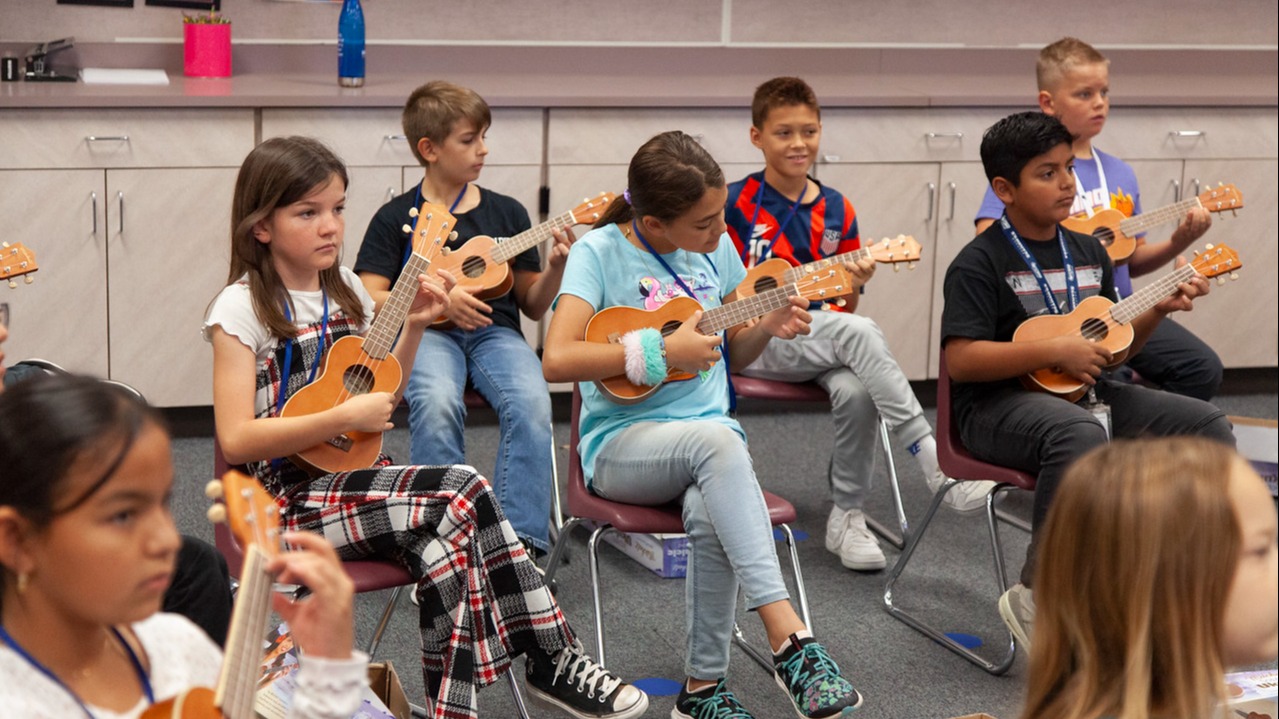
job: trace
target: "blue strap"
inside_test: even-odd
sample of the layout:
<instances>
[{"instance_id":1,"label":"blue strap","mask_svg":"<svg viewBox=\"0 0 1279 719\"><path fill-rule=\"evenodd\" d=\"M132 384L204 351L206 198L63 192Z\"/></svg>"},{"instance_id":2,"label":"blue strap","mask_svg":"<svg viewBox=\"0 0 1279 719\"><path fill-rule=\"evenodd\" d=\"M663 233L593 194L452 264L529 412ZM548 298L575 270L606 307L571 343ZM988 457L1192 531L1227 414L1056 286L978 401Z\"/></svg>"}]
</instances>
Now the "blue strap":
<instances>
[{"instance_id":1,"label":"blue strap","mask_svg":"<svg viewBox=\"0 0 1279 719\"><path fill-rule=\"evenodd\" d=\"M1036 280L1049 312L1053 314L1064 314L1056 300L1054 293L1041 268L1009 221L1005 212L998 221L1006 238L1022 258ZM1068 249L1061 226L1057 225L1057 237L1062 255L1067 293L1067 313L1077 307L1080 301L1079 285L1073 261Z\"/></svg>"},{"instance_id":2,"label":"blue strap","mask_svg":"<svg viewBox=\"0 0 1279 719\"><path fill-rule=\"evenodd\" d=\"M743 248L740 254L741 259L744 265L748 264L751 240L753 239L754 230L762 204L766 184L761 171L759 182L759 187L754 202L754 211L748 229L748 236L743 244ZM796 215L798 209L807 190L806 186L791 208L785 219L779 223L777 232L766 247L755 261L755 265L765 260L771 253L778 240L785 234L785 230Z\"/></svg>"},{"instance_id":3,"label":"blue strap","mask_svg":"<svg viewBox=\"0 0 1279 719\"><path fill-rule=\"evenodd\" d=\"M648 252L655 257L689 298L696 300L695 294L658 252L652 246L638 229L637 223L633 218L632 223L632 230ZM728 364L729 356L727 332L725 331L721 336L721 352L725 367L729 398L729 414L735 414L736 406L736 395L731 376L731 371ZM709 255L703 255L707 261L715 275L719 276L717 268Z\"/></svg>"},{"instance_id":4,"label":"blue strap","mask_svg":"<svg viewBox=\"0 0 1279 719\"><path fill-rule=\"evenodd\" d=\"M325 348L329 318L327 292L322 291L323 315L319 343L309 374L307 384L314 382ZM280 414L288 395L288 382L291 370L292 352L296 339L289 339L286 345L284 362L281 374L280 388L277 394L276 409L276 417ZM286 299L282 302L286 321L292 322L291 313L288 300Z\"/></svg>"},{"instance_id":5,"label":"blue strap","mask_svg":"<svg viewBox=\"0 0 1279 719\"><path fill-rule=\"evenodd\" d=\"M63 690L79 705L81 709L89 719L94 719L94 716L85 703L62 680L25 650L4 628L0 625L0 639L31 666ZM124 638L117 628L112 627L111 631L126 651L145 695L148 705L153 705L155 701L152 687L146 672L132 647Z\"/></svg>"}]
</instances>

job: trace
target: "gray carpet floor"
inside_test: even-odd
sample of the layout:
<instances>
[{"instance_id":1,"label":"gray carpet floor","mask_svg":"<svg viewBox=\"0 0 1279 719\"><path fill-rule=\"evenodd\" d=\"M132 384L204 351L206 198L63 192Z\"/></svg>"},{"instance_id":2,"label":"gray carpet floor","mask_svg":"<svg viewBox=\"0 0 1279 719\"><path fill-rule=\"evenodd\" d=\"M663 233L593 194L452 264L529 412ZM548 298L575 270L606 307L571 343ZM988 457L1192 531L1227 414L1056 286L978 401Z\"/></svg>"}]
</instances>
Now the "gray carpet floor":
<instances>
[{"instance_id":1,"label":"gray carpet floor","mask_svg":"<svg viewBox=\"0 0 1279 719\"><path fill-rule=\"evenodd\" d=\"M858 717L940 719L981 712L1008 719L1019 716L1026 666L1022 653L1004 676L989 676L887 614L882 607L884 573L857 573L844 569L821 541L831 505L825 479L830 453L829 412L811 405L748 403L742 407L741 421L751 439L756 470L762 486L791 500L798 512L799 551L816 634L866 699ZM629 680L640 680L651 693L648 718L669 717L675 690L684 673L684 580L659 577L609 546L601 553L608 667ZM987 536L981 516L958 516L943 507L894 593L894 602L929 618L945 631L963 634L985 643L983 650L997 654L1003 632L996 608L997 591ZM180 530L213 541L202 490L212 471L212 446L207 412L174 417L177 487L173 506ZM570 537L570 560L557 573L558 601L586 646L594 647L594 627L584 530ZM758 719L778 719L795 715L774 681L739 648L734 648L728 684ZM421 702L423 682L419 664L416 613L403 598L375 659L393 661L411 700ZM1216 403L1230 414L1274 419L1279 416L1274 369L1228 388ZM928 506L929 494L917 464L904 450L893 450L908 520L918 523ZM473 412L467 435L469 461L486 474L492 472L498 427L490 411ZM505 719L516 715L505 681L480 692L481 716ZM357 641L366 642L385 603L387 592L357 597ZM889 524L896 523L881 456L867 513ZM1010 578L1015 577L1024 555L1028 535L1005 525L1002 534ZM556 427L562 483L566 475L568 430L566 397L556 397ZM408 457L407 433L402 424L386 436L386 450L394 457ZM755 616L742 612L738 618L747 636L762 641L762 626ZM1004 504L1010 514L1029 516L1028 497L1013 495ZM531 717L559 716L540 707L529 706ZM930 405L932 388L924 384L917 393ZM890 565L899 553L885 543Z\"/></svg>"}]
</instances>

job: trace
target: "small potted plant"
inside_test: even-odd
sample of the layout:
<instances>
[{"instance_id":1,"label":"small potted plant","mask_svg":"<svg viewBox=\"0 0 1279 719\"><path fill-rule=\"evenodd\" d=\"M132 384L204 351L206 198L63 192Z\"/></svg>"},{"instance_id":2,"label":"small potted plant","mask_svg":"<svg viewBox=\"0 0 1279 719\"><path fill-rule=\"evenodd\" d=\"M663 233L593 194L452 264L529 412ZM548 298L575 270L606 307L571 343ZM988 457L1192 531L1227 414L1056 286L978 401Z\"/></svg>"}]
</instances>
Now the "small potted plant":
<instances>
[{"instance_id":1,"label":"small potted plant","mask_svg":"<svg viewBox=\"0 0 1279 719\"><path fill-rule=\"evenodd\" d=\"M193 15L183 14L184 46L184 75L191 77L229 77L231 73L231 21L217 11Z\"/></svg>"}]
</instances>

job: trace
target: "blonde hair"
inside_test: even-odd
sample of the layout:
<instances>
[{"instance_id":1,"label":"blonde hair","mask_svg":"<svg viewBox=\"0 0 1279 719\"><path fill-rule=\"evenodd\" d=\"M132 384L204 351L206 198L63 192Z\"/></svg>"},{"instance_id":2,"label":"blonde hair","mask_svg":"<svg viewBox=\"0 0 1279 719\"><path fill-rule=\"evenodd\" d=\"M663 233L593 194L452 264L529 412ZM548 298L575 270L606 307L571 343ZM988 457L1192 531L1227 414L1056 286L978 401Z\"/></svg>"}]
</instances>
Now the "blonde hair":
<instances>
[{"instance_id":1,"label":"blonde hair","mask_svg":"<svg viewBox=\"0 0 1279 719\"><path fill-rule=\"evenodd\" d=\"M1036 66L1037 85L1040 91L1053 91L1061 81L1066 73L1078 66L1099 63L1109 65L1109 60L1092 46L1074 37L1065 37L1041 49Z\"/></svg>"},{"instance_id":2,"label":"blonde hair","mask_svg":"<svg viewBox=\"0 0 1279 719\"><path fill-rule=\"evenodd\" d=\"M1035 591L1036 609L1024 719L1136 719L1208 716L1223 697L1224 666L1221 654L1225 605L1241 544L1240 530L1227 489L1235 456L1228 446L1198 438L1119 441L1090 452L1072 466L1060 484L1040 539Z\"/></svg>"},{"instance_id":3,"label":"blonde hair","mask_svg":"<svg viewBox=\"0 0 1279 719\"><path fill-rule=\"evenodd\" d=\"M402 126L413 154L424 167L429 165L418 148L421 139L426 138L437 144L443 143L459 120L468 120L481 132L491 125L491 109L484 99L473 90L438 79L420 86L409 96L402 113Z\"/></svg>"}]
</instances>

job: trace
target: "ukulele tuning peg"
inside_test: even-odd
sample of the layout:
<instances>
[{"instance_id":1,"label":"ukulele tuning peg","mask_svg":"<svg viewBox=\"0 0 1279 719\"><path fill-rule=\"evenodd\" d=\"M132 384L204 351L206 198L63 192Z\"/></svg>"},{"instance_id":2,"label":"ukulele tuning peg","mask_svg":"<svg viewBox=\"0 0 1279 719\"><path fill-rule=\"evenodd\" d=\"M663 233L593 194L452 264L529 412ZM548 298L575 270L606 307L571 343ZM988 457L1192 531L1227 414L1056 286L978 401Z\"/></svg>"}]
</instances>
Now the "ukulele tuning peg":
<instances>
[{"instance_id":1,"label":"ukulele tuning peg","mask_svg":"<svg viewBox=\"0 0 1279 719\"><path fill-rule=\"evenodd\" d=\"M6 241L1 243L0 242L0 247L2 247L6 249L10 248L10 244Z\"/></svg>"},{"instance_id":2,"label":"ukulele tuning peg","mask_svg":"<svg viewBox=\"0 0 1279 719\"><path fill-rule=\"evenodd\" d=\"M893 266L893 271L896 273L900 271L900 265L895 263L891 266Z\"/></svg>"},{"instance_id":3,"label":"ukulele tuning peg","mask_svg":"<svg viewBox=\"0 0 1279 719\"><path fill-rule=\"evenodd\" d=\"M206 516L209 521L216 524L226 522L227 518L227 511L225 505L216 504L209 507L206 511Z\"/></svg>"},{"instance_id":4,"label":"ukulele tuning peg","mask_svg":"<svg viewBox=\"0 0 1279 719\"><path fill-rule=\"evenodd\" d=\"M205 486L204 492L206 497L213 500L221 499L224 495L224 489L221 481L217 479L209 481Z\"/></svg>"},{"instance_id":5,"label":"ukulele tuning peg","mask_svg":"<svg viewBox=\"0 0 1279 719\"><path fill-rule=\"evenodd\" d=\"M24 283L28 285L33 283L34 279L32 276L28 275L27 274L24 278Z\"/></svg>"},{"instance_id":6,"label":"ukulele tuning peg","mask_svg":"<svg viewBox=\"0 0 1279 719\"><path fill-rule=\"evenodd\" d=\"M1193 256L1197 257L1200 255L1201 251L1196 249L1192 251Z\"/></svg>"},{"instance_id":7,"label":"ukulele tuning peg","mask_svg":"<svg viewBox=\"0 0 1279 719\"><path fill-rule=\"evenodd\" d=\"M12 289L16 289L17 285L16 281L10 279L8 283L8 286Z\"/></svg>"},{"instance_id":8,"label":"ukulele tuning peg","mask_svg":"<svg viewBox=\"0 0 1279 719\"><path fill-rule=\"evenodd\" d=\"M834 302L835 306L842 308L847 305L847 300L841 297Z\"/></svg>"},{"instance_id":9,"label":"ukulele tuning peg","mask_svg":"<svg viewBox=\"0 0 1279 719\"><path fill-rule=\"evenodd\" d=\"M1210 243L1205 245L1206 250L1212 250L1214 249L1214 245Z\"/></svg>"},{"instance_id":10,"label":"ukulele tuning peg","mask_svg":"<svg viewBox=\"0 0 1279 719\"><path fill-rule=\"evenodd\" d=\"M913 262L908 262L907 267L908 271L912 271L916 269L916 267L917 263Z\"/></svg>"},{"instance_id":11,"label":"ukulele tuning peg","mask_svg":"<svg viewBox=\"0 0 1279 719\"><path fill-rule=\"evenodd\" d=\"M1229 275L1230 279L1233 281L1238 279L1238 273L1232 271Z\"/></svg>"},{"instance_id":12,"label":"ukulele tuning peg","mask_svg":"<svg viewBox=\"0 0 1279 719\"><path fill-rule=\"evenodd\" d=\"M404 224L401 229L405 234L412 234L412 228L409 224Z\"/></svg>"},{"instance_id":13,"label":"ukulele tuning peg","mask_svg":"<svg viewBox=\"0 0 1279 719\"><path fill-rule=\"evenodd\" d=\"M419 216L419 211L416 207L412 207L409 211L410 217L415 218Z\"/></svg>"},{"instance_id":14,"label":"ukulele tuning peg","mask_svg":"<svg viewBox=\"0 0 1279 719\"><path fill-rule=\"evenodd\" d=\"M458 233L455 231L450 233L448 237L449 241L456 241L458 237Z\"/></svg>"},{"instance_id":15,"label":"ukulele tuning peg","mask_svg":"<svg viewBox=\"0 0 1279 719\"><path fill-rule=\"evenodd\" d=\"M1220 285L1224 285L1225 283L1225 276L1219 276L1217 279L1217 284Z\"/></svg>"}]
</instances>

